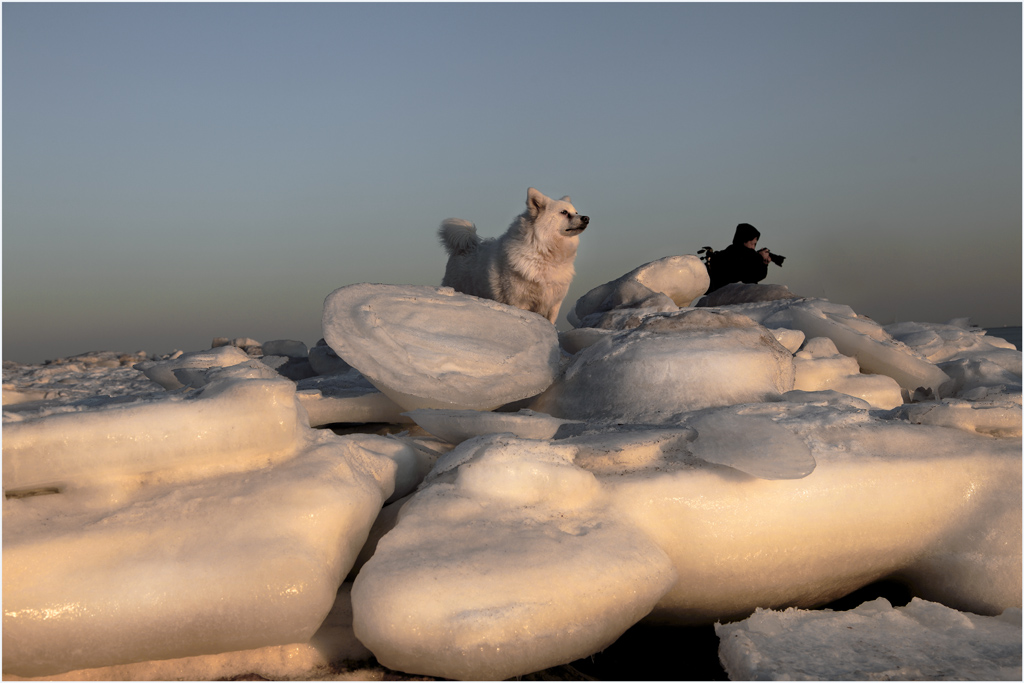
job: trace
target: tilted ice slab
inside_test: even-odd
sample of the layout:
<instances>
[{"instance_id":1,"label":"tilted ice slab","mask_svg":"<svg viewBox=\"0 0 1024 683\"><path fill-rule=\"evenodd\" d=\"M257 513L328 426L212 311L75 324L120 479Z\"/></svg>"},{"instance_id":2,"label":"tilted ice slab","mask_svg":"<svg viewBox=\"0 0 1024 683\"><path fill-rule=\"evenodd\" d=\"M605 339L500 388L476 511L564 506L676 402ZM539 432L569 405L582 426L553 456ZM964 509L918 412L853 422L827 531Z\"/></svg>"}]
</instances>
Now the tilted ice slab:
<instances>
[{"instance_id":1,"label":"tilted ice slab","mask_svg":"<svg viewBox=\"0 0 1024 683\"><path fill-rule=\"evenodd\" d=\"M916 355L907 347L896 342L876 323L857 316L847 316L806 302L792 305L784 312L790 327L803 331L808 338L825 337L831 339L842 354L856 358L862 371L892 377L904 389L911 393L922 387L931 391L938 397L942 385L950 381L950 377L934 364Z\"/></svg>"},{"instance_id":2,"label":"tilted ice slab","mask_svg":"<svg viewBox=\"0 0 1024 683\"><path fill-rule=\"evenodd\" d=\"M987 335L984 330L968 328L966 321L962 321L965 325L948 323L944 324L913 322L894 323L884 327L885 331L899 341L907 345L917 353L934 363L969 357L980 354L1001 365L1007 370L1019 376L1021 372L1021 354L1012 343L1003 338Z\"/></svg>"},{"instance_id":3,"label":"tilted ice slab","mask_svg":"<svg viewBox=\"0 0 1024 683\"><path fill-rule=\"evenodd\" d=\"M886 326L885 330L920 355L937 364L952 380L942 386L942 397L951 396L973 400L987 399L1006 393L1019 393L1021 389L1021 353L1009 342L1000 338L986 335L984 331L968 328L968 320L957 320L947 324L905 322Z\"/></svg>"},{"instance_id":4,"label":"tilted ice slab","mask_svg":"<svg viewBox=\"0 0 1024 683\"><path fill-rule=\"evenodd\" d=\"M566 439L530 440L499 434L470 439L443 456L358 576L353 589L354 629L383 665L412 673L458 678L493 679L523 674L598 651L640 617L676 624L703 624L746 617L758 607L819 606L883 577L900 577L920 596L983 615L1021 606L1020 442L943 428L882 420L854 408L778 402L692 412L673 428L640 427L592 428ZM781 434L766 440L760 463L750 444L775 429ZM797 465L808 457L817 462L812 471ZM763 479L740 468L762 466Z\"/></svg>"},{"instance_id":5,"label":"tilted ice slab","mask_svg":"<svg viewBox=\"0 0 1024 683\"><path fill-rule=\"evenodd\" d=\"M666 421L677 413L709 407L767 400L792 389L794 378L793 356L766 330L744 316L699 309L648 317L635 329L604 337L579 352L565 372L549 389L530 404L531 409L565 419L613 420L641 423Z\"/></svg>"},{"instance_id":6,"label":"tilted ice slab","mask_svg":"<svg viewBox=\"0 0 1024 683\"><path fill-rule=\"evenodd\" d=\"M419 483L413 473L421 459L410 445L397 439L365 435L341 437L308 429L293 384L285 380L238 380L212 384L188 399L53 416L9 425L4 431L3 588L3 672L32 677L82 668L239 650L308 641L333 605L337 588L352 565L384 500L400 485L402 496Z\"/></svg>"},{"instance_id":7,"label":"tilted ice slab","mask_svg":"<svg viewBox=\"0 0 1024 683\"><path fill-rule=\"evenodd\" d=\"M1012 608L999 616L989 617L956 611L942 605L916 598L904 607L894 608L882 597L848 611L760 610L742 622L714 625L720 640L719 655L730 680L1021 680L1021 610Z\"/></svg>"},{"instance_id":8,"label":"tilted ice slab","mask_svg":"<svg viewBox=\"0 0 1024 683\"><path fill-rule=\"evenodd\" d=\"M832 390L866 400L873 408L891 409L903 404L900 385L893 379L885 375L863 374L855 358L840 354L831 340L826 337L817 337L807 341L795 358L795 390L809 391Z\"/></svg>"},{"instance_id":9,"label":"tilted ice slab","mask_svg":"<svg viewBox=\"0 0 1024 683\"><path fill-rule=\"evenodd\" d=\"M692 305L693 301L705 293L710 283L706 268L700 259L693 255L670 256L645 264L614 280L594 288L579 298L567 315L568 321L575 327L588 326L594 322L594 317L617 308L656 308L665 312Z\"/></svg>"},{"instance_id":10,"label":"tilted ice slab","mask_svg":"<svg viewBox=\"0 0 1024 683\"><path fill-rule=\"evenodd\" d=\"M504 404L537 395L551 384L558 370L559 353L556 329L541 315L442 288L375 284L357 284L337 289L325 299L323 318L324 338L337 354L405 410L430 408L491 410Z\"/></svg>"},{"instance_id":11,"label":"tilted ice slab","mask_svg":"<svg viewBox=\"0 0 1024 683\"><path fill-rule=\"evenodd\" d=\"M967 430L997 437L1013 437L1020 438L1022 434L1022 407L1021 394L999 394L990 399L973 401L953 399L905 404L894 411L897 416L916 424L928 424Z\"/></svg>"}]
</instances>

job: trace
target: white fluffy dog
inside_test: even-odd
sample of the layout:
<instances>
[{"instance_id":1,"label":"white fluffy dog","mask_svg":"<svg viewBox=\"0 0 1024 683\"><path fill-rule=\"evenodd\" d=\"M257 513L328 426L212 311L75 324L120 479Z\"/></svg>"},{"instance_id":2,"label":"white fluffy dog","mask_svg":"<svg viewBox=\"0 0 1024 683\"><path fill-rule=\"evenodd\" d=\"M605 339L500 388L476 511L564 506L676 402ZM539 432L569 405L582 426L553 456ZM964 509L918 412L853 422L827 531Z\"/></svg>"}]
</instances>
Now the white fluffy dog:
<instances>
[{"instance_id":1,"label":"white fluffy dog","mask_svg":"<svg viewBox=\"0 0 1024 683\"><path fill-rule=\"evenodd\" d=\"M504 235L498 238L480 239L473 223L455 218L444 219L439 230L439 237L449 257L442 285L451 287L458 291L539 313L555 324L561 304L574 275L574 263L580 234L589 225L589 217L579 215L568 196L555 201L533 188L529 188L525 211L514 220Z\"/></svg>"}]
</instances>

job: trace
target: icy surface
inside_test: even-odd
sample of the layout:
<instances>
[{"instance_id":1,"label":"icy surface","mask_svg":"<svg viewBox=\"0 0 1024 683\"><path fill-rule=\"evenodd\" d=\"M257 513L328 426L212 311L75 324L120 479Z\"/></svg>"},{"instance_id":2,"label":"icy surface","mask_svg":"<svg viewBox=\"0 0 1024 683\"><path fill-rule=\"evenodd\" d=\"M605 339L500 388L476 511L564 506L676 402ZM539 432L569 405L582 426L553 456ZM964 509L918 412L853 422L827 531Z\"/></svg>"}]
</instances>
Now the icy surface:
<instances>
[{"instance_id":1,"label":"icy surface","mask_svg":"<svg viewBox=\"0 0 1024 683\"><path fill-rule=\"evenodd\" d=\"M832 341L826 337L817 337L807 341L801 350L795 354L795 376L794 389L804 391L833 390L863 399L874 408L891 409L903 404L900 386L893 378L883 375L862 374L857 359L839 353Z\"/></svg>"},{"instance_id":2,"label":"icy surface","mask_svg":"<svg viewBox=\"0 0 1024 683\"><path fill-rule=\"evenodd\" d=\"M236 380L213 384L193 398L46 417L5 426L3 532L4 592L3 641L5 673L41 675L81 668L255 648L306 641L322 623L383 502L394 492L397 478L407 493L419 481L409 474L419 460L412 447L398 440L366 435L343 437L309 431L296 401L294 384L283 380Z\"/></svg>"},{"instance_id":3,"label":"icy surface","mask_svg":"<svg viewBox=\"0 0 1024 683\"><path fill-rule=\"evenodd\" d=\"M151 402L92 411L62 414L10 424L4 427L3 484L6 494L36 487L78 488L94 482L108 482L112 478L137 477L190 478L199 473L215 473L249 468L256 464L267 464L291 456L304 429L292 383L284 380L250 380L213 384L203 393L173 401Z\"/></svg>"},{"instance_id":4,"label":"icy surface","mask_svg":"<svg viewBox=\"0 0 1024 683\"><path fill-rule=\"evenodd\" d=\"M420 492L403 509L398 526L381 540L374 555L357 576L352 593L355 634L385 666L409 672L460 679L500 680L579 658L603 649L647 613L676 577L668 558L648 539L608 515L607 502L594 475L572 464L572 449L533 448L534 442L495 436L477 458ZM444 527L444 543L435 534Z\"/></svg>"},{"instance_id":5,"label":"icy surface","mask_svg":"<svg viewBox=\"0 0 1024 683\"><path fill-rule=\"evenodd\" d=\"M955 611L942 605L915 598L905 607L894 608L882 597L849 611L761 610L742 622L715 625L720 639L719 656L731 680L1021 680L1021 611L1015 608L993 618Z\"/></svg>"},{"instance_id":6,"label":"icy surface","mask_svg":"<svg viewBox=\"0 0 1024 683\"><path fill-rule=\"evenodd\" d=\"M342 423L410 423L410 419L402 415L403 409L372 385L356 370L349 368L344 373L303 379L297 382L299 401L306 410L311 427Z\"/></svg>"},{"instance_id":7,"label":"icy surface","mask_svg":"<svg viewBox=\"0 0 1024 683\"><path fill-rule=\"evenodd\" d=\"M967 430L997 437L1020 438L1022 434L1022 417L1021 394L1013 395L998 395L990 399L971 401L959 399L947 399L903 405L897 409L896 415L916 424L928 424Z\"/></svg>"},{"instance_id":8,"label":"icy surface","mask_svg":"<svg viewBox=\"0 0 1024 683\"><path fill-rule=\"evenodd\" d=\"M638 328L602 338L579 353L561 378L531 404L530 409L568 419L615 420L640 423L666 421L683 412L707 407L768 400L793 388L794 369L792 354L780 344L771 333L744 317L701 310L690 310L666 315L649 317Z\"/></svg>"},{"instance_id":9,"label":"icy surface","mask_svg":"<svg viewBox=\"0 0 1024 683\"><path fill-rule=\"evenodd\" d=\"M634 619L653 607L647 618L681 625L746 617L759 606L822 605L880 578L897 575L925 597L980 613L995 614L1020 604L1020 444L949 429L882 420L854 408L778 402L694 412L682 419L683 428L592 428L562 439L528 440L500 434L469 439L441 458L357 578L352 596L356 633L385 665L428 675L475 678L505 677L551 665L559 651L563 662L621 630L625 613ZM626 562L614 554L641 542L667 555L678 579L666 588L661 579L667 570ZM600 604L604 631L580 630L579 621L597 603L572 596L596 585L595 593L618 595L618 608ZM730 453L727 436L731 430L767 437L761 460L749 456L743 438ZM817 464L809 474L793 466L811 456ZM705 459L730 459L728 467Z\"/></svg>"},{"instance_id":10,"label":"icy surface","mask_svg":"<svg viewBox=\"0 0 1024 683\"><path fill-rule=\"evenodd\" d=\"M943 384L949 381L949 377L934 364L915 355L905 348L899 347L879 326L862 318L838 315L809 305L794 305L787 312L793 327L804 332L808 338L819 337L829 337L844 355L856 358L862 370L870 373L886 375L896 380L902 388L912 392L919 387L923 387L938 395Z\"/></svg>"},{"instance_id":11,"label":"icy surface","mask_svg":"<svg viewBox=\"0 0 1024 683\"><path fill-rule=\"evenodd\" d=\"M351 583L343 583L332 608L316 632L308 641L243 650L75 670L47 677L46 680L91 681L184 681L252 679L254 675L269 680L315 680L323 676L337 680L336 669L350 662L368 661L373 655L355 637L352 631L351 598ZM372 680L373 672L368 671L361 676L356 672L349 680ZM5 672L4 680L26 680Z\"/></svg>"},{"instance_id":12,"label":"icy surface","mask_svg":"<svg viewBox=\"0 0 1024 683\"><path fill-rule=\"evenodd\" d=\"M235 346L222 346L208 350L184 353L167 360L157 361L144 361L135 366L148 377L167 389L176 389L185 385L175 376L175 370L188 369L206 369L214 367L226 367L244 363L251 358L246 352Z\"/></svg>"},{"instance_id":13,"label":"icy surface","mask_svg":"<svg viewBox=\"0 0 1024 683\"><path fill-rule=\"evenodd\" d=\"M109 403L114 400L132 401L138 398L165 394L164 389L134 368L135 364L151 358L144 351L131 354L116 352L93 352L53 361L40 365L22 365L9 361L3 362L3 421L10 422L54 412L74 412Z\"/></svg>"},{"instance_id":14,"label":"icy surface","mask_svg":"<svg viewBox=\"0 0 1024 683\"><path fill-rule=\"evenodd\" d=\"M540 315L499 303L454 292L446 288L359 284L340 288L326 298L323 317L324 339L342 357L403 409L432 408L489 410L510 402L534 396L551 384L558 370L559 353L556 329Z\"/></svg>"},{"instance_id":15,"label":"icy surface","mask_svg":"<svg viewBox=\"0 0 1024 683\"><path fill-rule=\"evenodd\" d=\"M606 291L582 327L559 335L540 317L442 289L358 285L325 307L325 335L352 359L352 366L326 346L291 341L217 340L237 348L166 356L94 352L36 367L4 362L4 676L95 665L82 678L315 677L344 651L366 656L364 648L330 649L323 638L345 637L336 591L344 576L355 577L353 626L380 661L408 672L475 678L522 675L599 651L637 620L694 625L747 617L758 608L817 607L880 578L902 581L918 597L990 617L1021 604L1021 354L959 321L881 326L838 303L789 297L707 308L679 308L693 278L672 275L668 259L641 267ZM175 389L165 389L131 366L143 363Z\"/></svg>"},{"instance_id":16,"label":"icy surface","mask_svg":"<svg viewBox=\"0 0 1024 683\"><path fill-rule=\"evenodd\" d=\"M568 320L575 327L601 327L602 314L617 308L640 308L670 311L689 306L706 291L710 281L706 268L699 258L693 255L665 257L639 267L615 280L596 287L579 298L567 315Z\"/></svg>"},{"instance_id":17,"label":"icy surface","mask_svg":"<svg viewBox=\"0 0 1024 683\"><path fill-rule=\"evenodd\" d=\"M711 307L798 298L785 285L775 284L751 284L738 282L728 284L714 291L699 301L697 305Z\"/></svg>"}]
</instances>

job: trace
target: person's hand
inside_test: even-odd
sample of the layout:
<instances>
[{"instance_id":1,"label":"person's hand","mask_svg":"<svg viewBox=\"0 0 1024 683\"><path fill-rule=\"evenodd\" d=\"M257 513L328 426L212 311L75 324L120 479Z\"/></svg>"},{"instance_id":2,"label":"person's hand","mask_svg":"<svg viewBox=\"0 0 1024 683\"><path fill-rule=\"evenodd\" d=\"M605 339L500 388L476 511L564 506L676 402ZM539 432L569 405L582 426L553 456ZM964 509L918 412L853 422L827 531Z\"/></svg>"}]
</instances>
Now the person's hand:
<instances>
[{"instance_id":1,"label":"person's hand","mask_svg":"<svg viewBox=\"0 0 1024 683\"><path fill-rule=\"evenodd\" d=\"M763 248L757 251L763 258L765 264L768 264L770 261L770 252L768 248Z\"/></svg>"}]
</instances>

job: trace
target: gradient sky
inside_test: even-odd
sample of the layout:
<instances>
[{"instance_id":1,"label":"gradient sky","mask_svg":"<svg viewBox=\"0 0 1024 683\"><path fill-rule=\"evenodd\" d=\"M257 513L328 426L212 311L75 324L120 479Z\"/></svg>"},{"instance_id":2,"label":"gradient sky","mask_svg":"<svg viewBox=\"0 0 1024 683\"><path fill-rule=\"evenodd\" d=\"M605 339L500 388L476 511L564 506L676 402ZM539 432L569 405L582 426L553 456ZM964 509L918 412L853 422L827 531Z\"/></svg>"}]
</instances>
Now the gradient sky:
<instances>
[{"instance_id":1,"label":"gradient sky","mask_svg":"<svg viewBox=\"0 0 1024 683\"><path fill-rule=\"evenodd\" d=\"M3 359L32 362L94 350L167 352L208 348L213 336L318 341L323 298L337 287L358 282L438 285L447 259L435 237L439 222L450 215L474 221L483 236L497 236L523 208L529 185L557 198L567 193L592 222L581 238L576 277L561 315L586 291L655 258L727 246L739 221L759 227L762 245L788 257L783 269L772 266L766 283L784 283L798 295L826 297L883 323L909 320L939 322L966 315L982 327L1021 324L1022 204L1022 9L1020 4L519 4L3 4Z\"/></svg>"}]
</instances>

